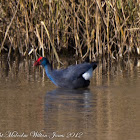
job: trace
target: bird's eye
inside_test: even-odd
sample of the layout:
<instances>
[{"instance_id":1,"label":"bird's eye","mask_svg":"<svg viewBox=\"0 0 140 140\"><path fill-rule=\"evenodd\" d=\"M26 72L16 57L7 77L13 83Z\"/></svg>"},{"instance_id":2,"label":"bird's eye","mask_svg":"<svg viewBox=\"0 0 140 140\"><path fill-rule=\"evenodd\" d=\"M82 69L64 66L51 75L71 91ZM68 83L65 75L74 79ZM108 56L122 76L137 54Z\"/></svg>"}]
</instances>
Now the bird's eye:
<instances>
[{"instance_id":1,"label":"bird's eye","mask_svg":"<svg viewBox=\"0 0 140 140\"><path fill-rule=\"evenodd\" d=\"M43 57L40 61L41 63L43 61Z\"/></svg>"}]
</instances>

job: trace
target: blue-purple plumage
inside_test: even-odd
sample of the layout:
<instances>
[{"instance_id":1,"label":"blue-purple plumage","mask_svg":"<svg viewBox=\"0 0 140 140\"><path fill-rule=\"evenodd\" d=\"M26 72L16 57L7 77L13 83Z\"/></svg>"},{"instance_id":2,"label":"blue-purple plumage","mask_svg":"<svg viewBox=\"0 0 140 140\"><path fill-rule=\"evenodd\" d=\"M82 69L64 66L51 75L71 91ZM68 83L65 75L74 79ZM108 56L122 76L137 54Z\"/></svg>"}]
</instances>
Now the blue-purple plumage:
<instances>
[{"instance_id":1,"label":"blue-purple plumage","mask_svg":"<svg viewBox=\"0 0 140 140\"><path fill-rule=\"evenodd\" d=\"M60 87L69 88L73 88L73 89L85 87L89 86L90 82L89 79L87 80L86 81L83 75L85 73L90 69L93 71L97 66L97 63L96 62L88 63L85 62L85 63L74 65L72 65L65 69L53 70L51 67L51 66L46 58L42 58L42 61L41 59L40 64L44 66L46 73L50 80L56 85Z\"/></svg>"}]
</instances>

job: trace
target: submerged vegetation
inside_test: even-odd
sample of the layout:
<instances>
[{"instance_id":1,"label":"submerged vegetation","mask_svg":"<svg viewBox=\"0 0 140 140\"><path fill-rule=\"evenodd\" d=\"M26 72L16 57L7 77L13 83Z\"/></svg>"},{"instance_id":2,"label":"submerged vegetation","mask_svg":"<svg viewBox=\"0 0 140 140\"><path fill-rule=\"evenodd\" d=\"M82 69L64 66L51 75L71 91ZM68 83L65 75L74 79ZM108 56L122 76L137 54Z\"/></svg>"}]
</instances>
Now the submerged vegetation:
<instances>
[{"instance_id":1,"label":"submerged vegetation","mask_svg":"<svg viewBox=\"0 0 140 140\"><path fill-rule=\"evenodd\" d=\"M123 56L140 55L140 21L139 0L96 0L29 0L0 0L0 53L8 52L8 57L15 54L19 54L22 56L30 55L37 56L37 54L44 56L47 52L53 56L59 61L59 55L63 53L77 56L83 59L88 56L91 60L101 56L107 56L116 59Z\"/></svg>"}]
</instances>

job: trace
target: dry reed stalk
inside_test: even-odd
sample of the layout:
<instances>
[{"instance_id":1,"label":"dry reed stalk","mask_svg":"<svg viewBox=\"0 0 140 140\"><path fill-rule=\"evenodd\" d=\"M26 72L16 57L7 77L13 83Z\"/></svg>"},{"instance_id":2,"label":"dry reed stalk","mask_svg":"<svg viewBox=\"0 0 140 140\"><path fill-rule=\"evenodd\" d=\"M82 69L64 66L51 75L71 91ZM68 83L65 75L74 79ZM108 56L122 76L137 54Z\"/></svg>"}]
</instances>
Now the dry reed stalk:
<instances>
[{"instance_id":1,"label":"dry reed stalk","mask_svg":"<svg viewBox=\"0 0 140 140\"><path fill-rule=\"evenodd\" d=\"M13 42L13 38L10 38L10 36L8 36L11 43L9 49L8 55L7 59L10 60L11 51Z\"/></svg>"},{"instance_id":2,"label":"dry reed stalk","mask_svg":"<svg viewBox=\"0 0 140 140\"><path fill-rule=\"evenodd\" d=\"M99 41L99 16L98 7L96 7L96 17L95 15L96 23L96 41L95 39L96 44L96 48L97 56L99 55L99 51L98 47Z\"/></svg>"},{"instance_id":3,"label":"dry reed stalk","mask_svg":"<svg viewBox=\"0 0 140 140\"><path fill-rule=\"evenodd\" d=\"M15 12L12 18L10 23L7 27L4 37L3 41L2 42L2 43L0 50L0 54L2 50L3 49L6 38L8 34L10 28L17 13L19 5L20 0L19 0L17 4Z\"/></svg>"},{"instance_id":4,"label":"dry reed stalk","mask_svg":"<svg viewBox=\"0 0 140 140\"><path fill-rule=\"evenodd\" d=\"M106 27L107 25L105 15L103 11L103 9L101 5L101 0L96 0L97 7L99 8L99 11L98 11L100 15L101 21L104 29L106 32Z\"/></svg>"},{"instance_id":5,"label":"dry reed stalk","mask_svg":"<svg viewBox=\"0 0 140 140\"><path fill-rule=\"evenodd\" d=\"M38 41L40 45L40 51L42 48L42 55L44 58L44 48L43 43L39 34L37 26L36 27L36 32L35 33L38 39Z\"/></svg>"},{"instance_id":6,"label":"dry reed stalk","mask_svg":"<svg viewBox=\"0 0 140 140\"><path fill-rule=\"evenodd\" d=\"M86 41L87 47L87 51L82 58L88 57L86 56L90 53L88 52L91 51L91 47L90 40L89 31L88 27L89 29L89 25L88 12L88 5L87 0L85 0L85 20L86 30L85 28L86 32L86 39L87 37ZM91 61L91 56L89 58Z\"/></svg>"},{"instance_id":7,"label":"dry reed stalk","mask_svg":"<svg viewBox=\"0 0 140 140\"><path fill-rule=\"evenodd\" d=\"M57 1L56 14L57 19L56 20L56 29L57 41L58 47L60 44L59 30L60 26L59 25L59 21L58 17L60 16L60 11L59 13L60 9L60 1Z\"/></svg>"},{"instance_id":8,"label":"dry reed stalk","mask_svg":"<svg viewBox=\"0 0 140 140\"><path fill-rule=\"evenodd\" d=\"M50 42L54 53L58 63L60 66L60 60L54 45L50 37L49 31L48 30L43 21L41 21L41 23L44 27L47 34L48 38Z\"/></svg>"},{"instance_id":9,"label":"dry reed stalk","mask_svg":"<svg viewBox=\"0 0 140 140\"><path fill-rule=\"evenodd\" d=\"M74 14L75 14L75 2L76 1L72 0L72 6L73 12L72 10L73 16L73 22L74 26L73 24L74 28L73 26L74 30L73 28L75 41L76 54L78 57L78 48L77 35L77 28L76 24L77 26L76 22L76 18Z\"/></svg>"},{"instance_id":10,"label":"dry reed stalk","mask_svg":"<svg viewBox=\"0 0 140 140\"><path fill-rule=\"evenodd\" d=\"M43 26L41 26L41 41L43 46L41 47L43 47L42 51L42 55L44 58L44 49L43 36Z\"/></svg>"},{"instance_id":11,"label":"dry reed stalk","mask_svg":"<svg viewBox=\"0 0 140 140\"><path fill-rule=\"evenodd\" d=\"M108 54L108 58L111 54L111 52L109 42L109 17L110 13L109 15L110 7L108 3L107 6L107 11L106 9L107 13L107 42Z\"/></svg>"},{"instance_id":12,"label":"dry reed stalk","mask_svg":"<svg viewBox=\"0 0 140 140\"><path fill-rule=\"evenodd\" d=\"M116 25L117 36L119 41L117 42L119 47L119 52L118 52L120 57L122 57L122 48L121 43L120 32L119 28L120 30L120 22L117 9L117 4L115 3L114 13L115 17L115 21Z\"/></svg>"},{"instance_id":13,"label":"dry reed stalk","mask_svg":"<svg viewBox=\"0 0 140 140\"><path fill-rule=\"evenodd\" d=\"M27 18L28 18L27 12L26 10L25 18L25 22L26 30L25 28L26 32L26 51L24 52L27 52L29 47L29 37L28 24Z\"/></svg>"}]
</instances>

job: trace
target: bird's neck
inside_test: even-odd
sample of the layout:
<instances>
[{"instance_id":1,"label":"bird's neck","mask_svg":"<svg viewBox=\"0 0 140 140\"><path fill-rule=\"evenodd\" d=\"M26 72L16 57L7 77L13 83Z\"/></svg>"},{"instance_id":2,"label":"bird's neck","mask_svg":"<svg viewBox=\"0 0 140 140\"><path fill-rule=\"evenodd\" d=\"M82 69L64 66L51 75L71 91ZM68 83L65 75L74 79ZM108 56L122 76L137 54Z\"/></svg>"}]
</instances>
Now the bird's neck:
<instances>
[{"instance_id":1,"label":"bird's neck","mask_svg":"<svg viewBox=\"0 0 140 140\"><path fill-rule=\"evenodd\" d=\"M44 66L45 70L46 73L49 79L56 85L57 85L54 79L55 79L53 75L53 69L49 63L48 65L46 65Z\"/></svg>"},{"instance_id":2,"label":"bird's neck","mask_svg":"<svg viewBox=\"0 0 140 140\"><path fill-rule=\"evenodd\" d=\"M48 77L50 78L52 71L53 70L50 64L46 64L45 67L44 65L45 71Z\"/></svg>"}]
</instances>

